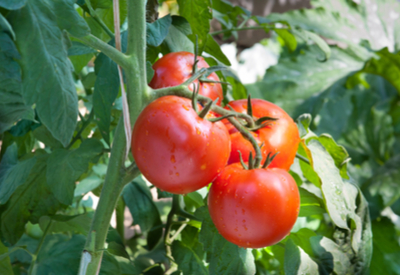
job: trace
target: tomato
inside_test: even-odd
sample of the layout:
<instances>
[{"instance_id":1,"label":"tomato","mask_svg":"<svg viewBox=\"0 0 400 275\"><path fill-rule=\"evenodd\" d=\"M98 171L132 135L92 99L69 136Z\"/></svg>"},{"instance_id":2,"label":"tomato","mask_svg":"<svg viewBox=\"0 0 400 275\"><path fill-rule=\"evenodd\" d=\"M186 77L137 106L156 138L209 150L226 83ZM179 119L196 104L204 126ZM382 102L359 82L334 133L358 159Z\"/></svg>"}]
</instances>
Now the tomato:
<instances>
[{"instance_id":1,"label":"tomato","mask_svg":"<svg viewBox=\"0 0 400 275\"><path fill-rule=\"evenodd\" d=\"M241 247L252 248L259 248L275 244L288 235L296 220L299 212L300 202L299 192L296 184L294 180L287 171L279 168L270 168L245 170L239 162L228 166L222 171L212 184L209 192L208 203L209 211L213 222L221 235L229 241Z\"/></svg>"},{"instance_id":2,"label":"tomato","mask_svg":"<svg viewBox=\"0 0 400 275\"><path fill-rule=\"evenodd\" d=\"M191 77L194 60L194 54L187 52L173 52L165 55L153 64L154 75L149 85L151 88L156 89L180 85L189 78ZM217 83L200 83L199 94L210 98L213 100L219 98L217 105L220 105L223 98L223 92L221 84ZM202 57L198 57L197 69L210 67L208 65ZM210 80L219 81L218 76L214 73L212 73L206 78ZM193 91L193 84L189 85L189 89ZM195 83L197 88L199 81L197 80L192 83Z\"/></svg>"},{"instance_id":3,"label":"tomato","mask_svg":"<svg viewBox=\"0 0 400 275\"><path fill-rule=\"evenodd\" d=\"M254 137L259 145L264 144L261 149L264 163L266 157L269 153L274 154L279 152L272 162L269 166L271 168L280 168L289 170L295 158L300 140L298 129L292 118L282 109L278 106L270 102L260 99L251 99L253 116L256 119L263 117L271 117L279 119L275 121L268 121L266 126L258 130L252 132ZM238 150L242 153L243 160L248 162L249 152L255 153L252 144L246 139L226 120L224 122L228 128L231 136L231 153L228 164L235 163L240 161ZM247 113L247 100L243 99L227 103L236 111L242 113Z\"/></svg>"},{"instance_id":4,"label":"tomato","mask_svg":"<svg viewBox=\"0 0 400 275\"><path fill-rule=\"evenodd\" d=\"M135 160L138 167L145 177L155 186L165 191L176 194L185 194L199 189L212 182L212 181L227 163L230 152L230 140L228 131L222 122L213 123L199 117L192 107L191 100L175 96L166 96L155 100L146 107L139 116L133 129L131 149Z\"/></svg>"}]
</instances>

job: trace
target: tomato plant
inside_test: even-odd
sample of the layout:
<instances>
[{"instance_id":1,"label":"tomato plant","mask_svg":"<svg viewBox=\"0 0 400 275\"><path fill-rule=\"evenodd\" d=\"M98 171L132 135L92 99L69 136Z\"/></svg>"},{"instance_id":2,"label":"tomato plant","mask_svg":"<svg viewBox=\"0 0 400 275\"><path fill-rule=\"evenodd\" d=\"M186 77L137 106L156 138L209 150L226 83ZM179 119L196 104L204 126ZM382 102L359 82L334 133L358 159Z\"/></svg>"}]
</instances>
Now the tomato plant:
<instances>
[{"instance_id":1,"label":"tomato plant","mask_svg":"<svg viewBox=\"0 0 400 275\"><path fill-rule=\"evenodd\" d=\"M162 190L177 194L185 194L200 189L212 181L226 164L230 153L230 141L228 132L222 122L213 123L200 117L192 107L192 103L189 99L173 96L166 96L158 99L149 104L142 112L138 118L132 133L132 152L135 160L140 170L150 182Z\"/></svg>"},{"instance_id":2,"label":"tomato plant","mask_svg":"<svg viewBox=\"0 0 400 275\"><path fill-rule=\"evenodd\" d=\"M399 228L400 212L399 186L400 146L400 84L398 80L400 39L400 3L396 0L345 1L323 0L303 1L309 8L281 13L259 14L279 4L279 11L292 1L246 1L251 11L225 0L168 1L146 0L127 1L109 0L0 0L0 272L7 275L68 274L91 275L116 274L193 274L204 275L237 274L244 275L267 274L350 274L400 274L396 260L400 258ZM285 211L285 196L272 197L267 191L273 188L277 194L284 189L283 174L289 168L300 192L300 210L295 224L288 235L278 243L290 226L284 223ZM193 111L189 102L194 88L200 91L197 102L221 117L202 118ZM232 147L232 162L239 160L237 151L254 166L248 169L225 167ZM146 128L146 108L174 96L179 96L148 117L152 125ZM255 169L268 153L279 152L270 167L282 168ZM225 177L221 174L211 187L189 192L212 181L219 169L233 172ZM212 191L228 182L238 188L221 193ZM218 96L220 105L230 101L234 111L209 103ZM244 100L249 94L254 99L251 118ZM210 123L222 118L229 120L227 132L220 123ZM134 139L144 145L131 147L131 135L135 126ZM215 207L212 197L232 207ZM275 117L260 128L260 117ZM246 219L233 203L243 196L238 208L245 211ZM265 31L268 38L257 42L258 33ZM266 218L276 221L263 229ZM261 99L270 101L268 107L258 103ZM220 217L232 223L224 228ZM282 109L296 121L297 129ZM235 185L227 177L240 178ZM169 194L166 190L186 195ZM231 146L224 141L233 139ZM264 247L254 250L246 247Z\"/></svg>"},{"instance_id":3,"label":"tomato plant","mask_svg":"<svg viewBox=\"0 0 400 275\"><path fill-rule=\"evenodd\" d=\"M240 163L235 163L226 167L214 181L211 186L208 199L208 205L211 217L220 234L229 241L241 247L254 248L259 248L272 245L278 242L288 235L296 220L299 212L300 204L300 198L298 189L296 183L289 173L282 169L276 168L261 168L248 170L244 169Z\"/></svg>"},{"instance_id":4,"label":"tomato plant","mask_svg":"<svg viewBox=\"0 0 400 275\"><path fill-rule=\"evenodd\" d=\"M276 119L267 121L265 126L252 132L254 137L261 148L264 162L268 153L278 153L270 165L270 168L276 167L289 170L294 160L300 140L298 129L292 118L280 107L268 101L260 99L251 99L252 109L252 114L255 119L266 117L270 117ZM240 132L227 121L224 122L229 130L231 138L231 154L228 163L240 162L239 150L244 161L248 161L249 152L255 153L253 146L249 141L242 136ZM247 100L243 99L229 102L228 105L236 111L240 113L247 113Z\"/></svg>"},{"instance_id":5,"label":"tomato plant","mask_svg":"<svg viewBox=\"0 0 400 275\"><path fill-rule=\"evenodd\" d=\"M149 85L151 87L155 89L180 85L192 76L195 57L193 53L181 51L183 52L175 52L166 54L154 63L153 67L154 71L154 75ZM197 87L199 84L199 94L210 98L215 101L218 97L218 105L220 105L223 98L223 92L221 84L217 83L208 83L197 80L193 82ZM203 57L199 56L197 59L197 69L208 68L209 66L206 62ZM215 73L211 73L207 78L209 80L218 82L219 78ZM189 89L193 90L193 86L190 84Z\"/></svg>"}]
</instances>

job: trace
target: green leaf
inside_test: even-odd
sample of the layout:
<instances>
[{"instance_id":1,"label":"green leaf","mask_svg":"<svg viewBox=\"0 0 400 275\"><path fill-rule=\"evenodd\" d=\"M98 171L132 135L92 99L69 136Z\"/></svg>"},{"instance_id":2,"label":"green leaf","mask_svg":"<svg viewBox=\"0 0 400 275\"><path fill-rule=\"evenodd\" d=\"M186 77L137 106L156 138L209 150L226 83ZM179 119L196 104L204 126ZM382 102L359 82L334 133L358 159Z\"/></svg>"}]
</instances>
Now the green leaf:
<instances>
[{"instance_id":1,"label":"green leaf","mask_svg":"<svg viewBox=\"0 0 400 275\"><path fill-rule=\"evenodd\" d=\"M74 197L81 196L82 196L91 191L95 189L99 186L100 186L103 181L103 180L95 175L94 175L87 177L78 183L78 184L75 189L74 193Z\"/></svg>"},{"instance_id":2,"label":"green leaf","mask_svg":"<svg viewBox=\"0 0 400 275\"><path fill-rule=\"evenodd\" d=\"M74 8L75 0L47 0L47 5L52 6L52 10L56 17L57 23L60 29L68 31L71 34L76 37L82 37L91 33L89 27L85 21Z\"/></svg>"},{"instance_id":3,"label":"green leaf","mask_svg":"<svg viewBox=\"0 0 400 275\"><path fill-rule=\"evenodd\" d=\"M371 274L375 275L384 274L399 274L399 269L398 264L396 267L396 260L393 260L400 256L400 246L398 240L396 231L395 226L387 217L383 217L379 220L377 220L372 223L373 239L373 249L374 253L371 261L370 270Z\"/></svg>"},{"instance_id":4,"label":"green leaf","mask_svg":"<svg viewBox=\"0 0 400 275\"><path fill-rule=\"evenodd\" d=\"M15 122L21 119L25 119L34 120L34 112L30 106L26 104L22 96L21 75L20 66L15 60L20 59L20 55L14 43L11 38L7 33L0 30L0 96L2 99L0 103L0 134L12 127ZM3 30L7 32L7 29Z\"/></svg>"},{"instance_id":5,"label":"green leaf","mask_svg":"<svg viewBox=\"0 0 400 275\"><path fill-rule=\"evenodd\" d=\"M93 107L96 120L98 126L101 134L105 141L110 144L109 130L111 122L111 114L112 106L118 94L120 86L119 74L118 73L117 64L108 57L102 53L96 58L95 65L95 70L97 77L95 83L93 97ZM123 32L121 35L122 52L126 51L127 39L127 32ZM114 46L114 39L109 44Z\"/></svg>"},{"instance_id":6,"label":"green leaf","mask_svg":"<svg viewBox=\"0 0 400 275\"><path fill-rule=\"evenodd\" d=\"M147 23L147 44L151 46L158 47L164 40L167 35L172 22L172 18L169 14L151 23Z\"/></svg>"},{"instance_id":7,"label":"green leaf","mask_svg":"<svg viewBox=\"0 0 400 275\"><path fill-rule=\"evenodd\" d=\"M74 56L70 56L69 58L74 68L74 71L78 74L81 72L84 67L88 65L88 62L92 59L94 55L92 54L83 54L85 55Z\"/></svg>"},{"instance_id":8,"label":"green leaf","mask_svg":"<svg viewBox=\"0 0 400 275\"><path fill-rule=\"evenodd\" d=\"M48 128L55 138L61 141L66 147L72 137L75 128L78 114L77 97L75 88L72 77L70 64L67 58L67 53L64 45L62 32L58 27L54 17L55 10L53 6L37 0L33 0L28 2L24 8L10 13L11 23L18 39L17 44L19 50L22 57L20 62L23 73L23 97L27 104L31 105L36 103L36 111L42 123Z\"/></svg>"},{"instance_id":9,"label":"green leaf","mask_svg":"<svg viewBox=\"0 0 400 275\"><path fill-rule=\"evenodd\" d=\"M381 211L388 206L392 205L394 202L400 198L400 190L398 187L398 183L400 180L400 172L399 168L400 162L400 155L397 155L392 158L388 160L385 164L376 171L373 176L369 179L365 183L362 188L367 197L374 197L379 196L382 198L383 204L379 210Z\"/></svg>"},{"instance_id":10,"label":"green leaf","mask_svg":"<svg viewBox=\"0 0 400 275\"><path fill-rule=\"evenodd\" d=\"M329 239L325 237L321 236L315 236L310 238L311 245L313 250L314 254L318 260L319 265L321 270L325 270L324 271L331 275L332 271L336 274L349 274L349 272L351 265L349 258L342 252L336 243Z\"/></svg>"},{"instance_id":11,"label":"green leaf","mask_svg":"<svg viewBox=\"0 0 400 275\"><path fill-rule=\"evenodd\" d=\"M246 85L246 87L253 98L262 98L275 103L281 107L290 114L299 115L296 109L306 99L317 93L321 92L332 86L334 83L352 73L358 71L364 66L364 62L371 56L364 48L353 48L349 47L345 50L336 47L332 47L332 54L330 59L325 62L318 61L316 57L319 53L318 47L312 44L308 50L294 58L290 56L281 58L278 64L269 68L263 80L254 84Z\"/></svg>"},{"instance_id":12,"label":"green leaf","mask_svg":"<svg viewBox=\"0 0 400 275\"><path fill-rule=\"evenodd\" d=\"M110 30L114 31L114 15L112 5L110 8L106 9L96 9L96 13ZM125 21L127 16L127 0L120 0L119 3L119 10L120 22L121 26Z\"/></svg>"},{"instance_id":13,"label":"green leaf","mask_svg":"<svg viewBox=\"0 0 400 275\"><path fill-rule=\"evenodd\" d=\"M302 228L296 232L291 232L289 236L290 241L291 240L298 246L306 253L310 256L312 257L314 256L312 248L310 242L310 238L317 235L313 230L306 228Z\"/></svg>"},{"instance_id":14,"label":"green leaf","mask_svg":"<svg viewBox=\"0 0 400 275\"><path fill-rule=\"evenodd\" d=\"M148 234L152 236L151 243L147 244L152 248L157 244L161 237L162 233L162 227L158 226L162 224L159 212L152 198L152 196L148 187L142 178L138 177L130 184L126 185L122 193L123 198L125 202L128 207L133 218L134 224L138 224L140 227L142 232L146 232L150 231ZM155 230L154 227L158 227Z\"/></svg>"},{"instance_id":15,"label":"green leaf","mask_svg":"<svg viewBox=\"0 0 400 275\"><path fill-rule=\"evenodd\" d=\"M351 160L349 155L344 147L340 145L338 145L332 137L326 134L322 134L318 139L318 141L322 144L332 157L335 162L335 166L340 170L340 174L342 178L348 179L349 178L347 174L347 163Z\"/></svg>"},{"instance_id":16,"label":"green leaf","mask_svg":"<svg viewBox=\"0 0 400 275\"><path fill-rule=\"evenodd\" d=\"M18 262L30 264L32 259L31 255L34 254L40 241L36 239L30 237L26 234L23 234L16 244L9 249L11 262Z\"/></svg>"},{"instance_id":17,"label":"green leaf","mask_svg":"<svg viewBox=\"0 0 400 275\"><path fill-rule=\"evenodd\" d=\"M32 132L34 137L38 140L42 142L47 146L51 148L61 148L63 147L60 141L54 138L50 131L43 125L42 125L38 127Z\"/></svg>"},{"instance_id":18,"label":"green leaf","mask_svg":"<svg viewBox=\"0 0 400 275\"><path fill-rule=\"evenodd\" d=\"M304 274L311 275L315 274L315 275L319 274L318 271L318 265L312 260L308 254L304 252L301 248L296 246L294 242L290 238L285 245L285 255L284 266L285 274L290 275Z\"/></svg>"},{"instance_id":19,"label":"green leaf","mask_svg":"<svg viewBox=\"0 0 400 275\"><path fill-rule=\"evenodd\" d=\"M400 35L399 22L400 18L396 14L400 7L399 1L391 0L370 2L365 0L357 1L314 0L312 4L314 8L289 11L281 14L276 13L270 14L267 18L272 21L284 21L289 23L293 28L297 27L320 34L324 37L332 39L336 41L341 41L351 45L360 43L364 40L368 41L374 50L379 50L385 47L389 47L392 51L399 48Z\"/></svg>"},{"instance_id":20,"label":"green leaf","mask_svg":"<svg viewBox=\"0 0 400 275\"><path fill-rule=\"evenodd\" d=\"M301 201L300 199L300 208L299 217L304 217L313 215L326 213L325 209L323 208L321 200L316 196L310 192L303 188L299 188Z\"/></svg>"},{"instance_id":21,"label":"green leaf","mask_svg":"<svg viewBox=\"0 0 400 275\"><path fill-rule=\"evenodd\" d=\"M253 255L250 249L241 248L236 245L231 243L226 240L219 234L210 217L207 207L204 206L197 209L195 215L203 220L199 238L200 242L202 243L207 254L207 262L209 262L209 270L210 274L235 274L252 275L256 272Z\"/></svg>"},{"instance_id":22,"label":"green leaf","mask_svg":"<svg viewBox=\"0 0 400 275\"><path fill-rule=\"evenodd\" d=\"M179 241L175 241L172 245L172 255L178 265L179 270L180 270L185 274L190 274L196 271L196 274L203 275L209 274L207 269L204 264L203 259L198 256L194 251L183 242Z\"/></svg>"},{"instance_id":23,"label":"green leaf","mask_svg":"<svg viewBox=\"0 0 400 275\"><path fill-rule=\"evenodd\" d=\"M74 150L58 149L53 151L48 159L47 166L47 183L50 189L58 200L62 203L67 205L71 204L74 196L75 182L88 168L89 162L98 155L102 153L103 146L99 140L95 139L87 139L82 142L79 148Z\"/></svg>"},{"instance_id":24,"label":"green leaf","mask_svg":"<svg viewBox=\"0 0 400 275\"><path fill-rule=\"evenodd\" d=\"M164 43L167 48L168 48L168 52L174 52L185 51L189 52L194 53L194 46L191 40L186 36L192 33L191 26L185 18L178 16L172 16L172 23L169 29L168 34L165 38Z\"/></svg>"},{"instance_id":25,"label":"green leaf","mask_svg":"<svg viewBox=\"0 0 400 275\"><path fill-rule=\"evenodd\" d=\"M363 72L379 75L383 77L387 80L396 88L398 93L400 94L400 78L398 77L400 74L400 53L393 54L388 51L388 48L385 48L376 53L379 59L372 58L366 62L365 66L362 71Z\"/></svg>"},{"instance_id":26,"label":"green leaf","mask_svg":"<svg viewBox=\"0 0 400 275\"><path fill-rule=\"evenodd\" d=\"M48 129L44 125L40 125L42 126L37 127L32 133L34 137L38 140L42 142L47 146L51 148L62 148L63 146L59 140L55 139Z\"/></svg>"},{"instance_id":27,"label":"green leaf","mask_svg":"<svg viewBox=\"0 0 400 275\"><path fill-rule=\"evenodd\" d=\"M0 32L8 32L12 39L14 40L16 39L15 34L11 26L4 16L1 13L0 15Z\"/></svg>"},{"instance_id":28,"label":"green leaf","mask_svg":"<svg viewBox=\"0 0 400 275\"><path fill-rule=\"evenodd\" d=\"M225 55L221 49L221 46L216 42L212 36L213 35L208 34L206 38L206 42L205 44L204 51L211 55L224 64L228 66L231 66L231 64L229 60Z\"/></svg>"},{"instance_id":29,"label":"green leaf","mask_svg":"<svg viewBox=\"0 0 400 275\"><path fill-rule=\"evenodd\" d=\"M322 52L325 58L319 59L320 62L324 62L328 60L330 58L331 54L331 50L328 44L318 35L312 32L306 30L300 29L294 29L293 32L302 38L306 41L308 40L312 40L318 47Z\"/></svg>"},{"instance_id":30,"label":"green leaf","mask_svg":"<svg viewBox=\"0 0 400 275\"><path fill-rule=\"evenodd\" d=\"M33 223L38 223L40 217L44 215L53 215L61 206L58 200L54 196L48 187L46 179L46 166L48 158L48 154L36 155L36 162L31 171L28 177L23 184L18 187L10 198L4 210L1 215L1 228L4 238L12 244L16 243L22 235L24 231L24 227L27 221L31 221Z\"/></svg>"},{"instance_id":31,"label":"green leaf","mask_svg":"<svg viewBox=\"0 0 400 275\"><path fill-rule=\"evenodd\" d=\"M7 257L0 259L0 273L3 274L13 274L12 268L9 256L7 255ZM0 255L9 254L9 249L0 241Z\"/></svg>"},{"instance_id":32,"label":"green leaf","mask_svg":"<svg viewBox=\"0 0 400 275\"><path fill-rule=\"evenodd\" d=\"M297 125L299 130L300 138L304 138L309 132L309 128L311 123L312 118L310 114L303 114L297 118Z\"/></svg>"},{"instance_id":33,"label":"green leaf","mask_svg":"<svg viewBox=\"0 0 400 275\"><path fill-rule=\"evenodd\" d=\"M118 256L123 257L129 260L130 258L129 253L128 255L127 251L126 251L124 246L116 242L112 242L108 243L107 251L112 254Z\"/></svg>"},{"instance_id":34,"label":"green leaf","mask_svg":"<svg viewBox=\"0 0 400 275\"><path fill-rule=\"evenodd\" d=\"M9 10L16 10L22 8L25 4L26 6L27 0L0 0L0 7L2 7Z\"/></svg>"},{"instance_id":35,"label":"green leaf","mask_svg":"<svg viewBox=\"0 0 400 275\"><path fill-rule=\"evenodd\" d=\"M50 235L46 236L45 240L38 256L36 263L35 269L37 273L35 274L57 274L74 275L78 273L80 257L85 243L85 237L81 235L74 235L70 238L65 235L57 234L55 235Z\"/></svg>"},{"instance_id":36,"label":"green leaf","mask_svg":"<svg viewBox=\"0 0 400 275\"><path fill-rule=\"evenodd\" d=\"M330 155L320 142L312 138L308 143L307 146L311 153L313 162L313 168L318 175L321 181L321 189L324 196L327 210L335 224L341 228L348 229L347 218L348 214L354 213L355 207L348 197L349 196L344 188L344 183L340 176L339 171L335 165L334 161Z\"/></svg>"},{"instance_id":37,"label":"green leaf","mask_svg":"<svg viewBox=\"0 0 400 275\"><path fill-rule=\"evenodd\" d=\"M24 184L27 179L32 168L35 164L37 158L32 158L22 161L18 161L17 156L17 147L15 143L7 148L6 152L3 156L2 160L0 164L0 205L6 203L10 197L20 185Z\"/></svg>"},{"instance_id":38,"label":"green leaf","mask_svg":"<svg viewBox=\"0 0 400 275\"><path fill-rule=\"evenodd\" d=\"M295 37L289 30L285 29L274 29L274 30L285 43L285 44L289 49L292 52L296 50L297 46L297 41Z\"/></svg>"},{"instance_id":39,"label":"green leaf","mask_svg":"<svg viewBox=\"0 0 400 275\"><path fill-rule=\"evenodd\" d=\"M154 75L154 71L152 67L152 65L150 61L147 61L146 64L146 71L147 83L151 83L150 82L152 79Z\"/></svg>"},{"instance_id":40,"label":"green leaf","mask_svg":"<svg viewBox=\"0 0 400 275\"><path fill-rule=\"evenodd\" d=\"M82 55L92 53L97 53L98 51L81 43L76 41L72 41L72 45L68 50L68 56Z\"/></svg>"},{"instance_id":41,"label":"green leaf","mask_svg":"<svg viewBox=\"0 0 400 275\"><path fill-rule=\"evenodd\" d=\"M201 55L201 49L203 49L207 39L208 33L210 29L210 20L212 19L212 15L210 11L211 4L210 0L204 0L190 1L178 0L179 10L179 14L185 18L190 24L191 28L193 32L193 38L196 34L198 37L198 43L200 51L198 54Z\"/></svg>"},{"instance_id":42,"label":"green leaf","mask_svg":"<svg viewBox=\"0 0 400 275\"><path fill-rule=\"evenodd\" d=\"M52 222L48 232L57 233L64 233L71 232L87 236L89 232L92 219L88 213L84 214L71 216L61 215L46 216L42 216L39 221L40 228L44 231L47 227L50 221Z\"/></svg>"}]
</instances>

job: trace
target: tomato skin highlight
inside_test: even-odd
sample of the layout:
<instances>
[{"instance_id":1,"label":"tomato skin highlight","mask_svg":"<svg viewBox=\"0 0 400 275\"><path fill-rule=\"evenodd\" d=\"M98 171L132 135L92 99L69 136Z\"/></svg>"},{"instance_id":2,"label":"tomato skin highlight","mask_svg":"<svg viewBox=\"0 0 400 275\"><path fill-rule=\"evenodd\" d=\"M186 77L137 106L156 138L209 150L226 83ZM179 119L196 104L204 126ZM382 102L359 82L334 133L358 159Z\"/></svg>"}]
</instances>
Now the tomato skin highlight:
<instances>
[{"instance_id":1,"label":"tomato skin highlight","mask_svg":"<svg viewBox=\"0 0 400 275\"><path fill-rule=\"evenodd\" d=\"M209 191L208 204L209 211L214 224L222 236L229 241L241 247L252 248L259 248L269 246L277 243L290 233L291 229L295 223L299 212L300 204L300 197L297 185L289 173L282 169L276 168L272 168L245 170L239 162L226 167L213 182Z\"/></svg>"},{"instance_id":2,"label":"tomato skin highlight","mask_svg":"<svg viewBox=\"0 0 400 275\"><path fill-rule=\"evenodd\" d=\"M165 191L176 194L185 194L199 189L209 184L226 165L230 152L230 139L228 131L221 121L214 123L199 117L192 107L191 100L175 96L166 96L155 100L146 107L139 116L133 129L131 149L134 158L139 169L148 180L157 187Z\"/></svg>"},{"instance_id":3,"label":"tomato skin highlight","mask_svg":"<svg viewBox=\"0 0 400 275\"><path fill-rule=\"evenodd\" d=\"M259 99L251 99L252 104L253 116L256 119L263 117L271 117L279 119L275 121L267 121L267 126L252 132L254 137L259 145L264 144L261 150L263 158L262 164L269 153L274 154L279 152L269 166L269 168L281 168L288 171L293 163L300 141L298 129L292 118L282 109L278 106L265 100ZM232 145L231 151L231 155L227 164L235 163L240 161L238 150L241 151L244 162L248 162L249 153L252 152L254 157L255 152L251 143L246 139L225 119L224 122L230 132ZM247 99L233 101L228 103L234 110L240 113L247 113Z\"/></svg>"},{"instance_id":4,"label":"tomato skin highlight","mask_svg":"<svg viewBox=\"0 0 400 275\"><path fill-rule=\"evenodd\" d=\"M187 52L173 52L165 55L155 62L153 66L154 71L154 75L149 85L151 88L156 89L180 85L192 76L192 70L194 62L194 54ZM223 92L221 84L217 83L200 83L199 94L210 98L213 100L218 99L217 105L220 105L223 98ZM203 57L198 57L197 69L208 68L209 66L206 62ZM214 73L212 73L206 78L210 80L219 81L218 76ZM189 89L193 91L193 84L189 85ZM199 81L197 80L192 83L195 83L197 88Z\"/></svg>"}]
</instances>

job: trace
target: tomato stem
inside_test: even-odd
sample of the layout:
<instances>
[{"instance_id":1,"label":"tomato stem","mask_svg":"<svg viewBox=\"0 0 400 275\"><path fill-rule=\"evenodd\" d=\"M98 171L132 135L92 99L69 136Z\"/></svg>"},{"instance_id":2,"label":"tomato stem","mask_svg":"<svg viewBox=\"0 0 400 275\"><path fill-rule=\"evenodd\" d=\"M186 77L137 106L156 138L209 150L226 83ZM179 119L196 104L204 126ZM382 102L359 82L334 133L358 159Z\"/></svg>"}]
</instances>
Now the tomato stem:
<instances>
[{"instance_id":1,"label":"tomato stem","mask_svg":"<svg viewBox=\"0 0 400 275\"><path fill-rule=\"evenodd\" d=\"M276 152L274 155L270 156L271 155L271 151L270 153L268 153L267 157L262 167L263 169L264 167L264 169L268 167L269 165L273 160L279 153L280 152Z\"/></svg>"}]
</instances>

